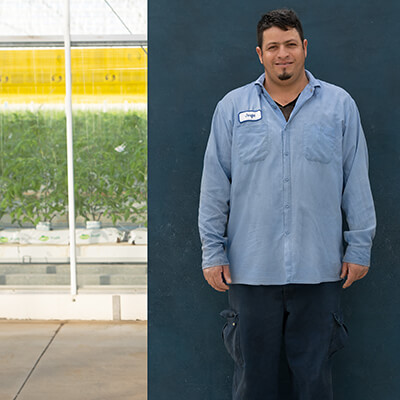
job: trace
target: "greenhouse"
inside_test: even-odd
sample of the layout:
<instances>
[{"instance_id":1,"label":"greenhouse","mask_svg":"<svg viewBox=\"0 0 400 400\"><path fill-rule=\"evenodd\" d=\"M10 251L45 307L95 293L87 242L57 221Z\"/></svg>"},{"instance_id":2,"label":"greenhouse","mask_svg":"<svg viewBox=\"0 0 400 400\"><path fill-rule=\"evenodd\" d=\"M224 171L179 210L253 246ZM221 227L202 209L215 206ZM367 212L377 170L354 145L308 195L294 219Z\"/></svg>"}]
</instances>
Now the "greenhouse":
<instances>
[{"instance_id":1,"label":"greenhouse","mask_svg":"<svg viewBox=\"0 0 400 400\"><path fill-rule=\"evenodd\" d=\"M8 309L0 306L0 318L79 318L82 312L93 312L93 319L146 319L147 262L147 4L141 0L90 0L83 2L75 0L26 0L14 1L6 0L0 3L0 16L3 22L0 26L0 290L7 295ZM11 307L18 293L31 294L35 302L41 296L51 302L57 293L57 311L48 307L31 310ZM94 306L100 297L110 302L110 308L103 312ZM125 299L134 299L135 306L124 311L123 306ZM78 306L79 299L86 297L87 310Z\"/></svg>"}]
</instances>

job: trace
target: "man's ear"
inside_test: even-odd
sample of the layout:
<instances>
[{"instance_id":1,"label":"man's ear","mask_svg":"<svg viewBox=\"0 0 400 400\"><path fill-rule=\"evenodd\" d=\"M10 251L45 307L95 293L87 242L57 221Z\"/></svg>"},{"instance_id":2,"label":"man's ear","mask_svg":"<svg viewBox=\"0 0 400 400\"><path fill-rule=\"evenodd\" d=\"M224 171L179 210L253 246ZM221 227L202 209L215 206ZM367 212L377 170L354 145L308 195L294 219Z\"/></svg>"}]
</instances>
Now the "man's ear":
<instances>
[{"instance_id":1,"label":"man's ear","mask_svg":"<svg viewBox=\"0 0 400 400\"><path fill-rule=\"evenodd\" d=\"M260 47L258 45L256 48L256 51L258 55L260 63L263 64L262 57L262 51Z\"/></svg>"},{"instance_id":2,"label":"man's ear","mask_svg":"<svg viewBox=\"0 0 400 400\"><path fill-rule=\"evenodd\" d=\"M307 49L308 43L307 39L304 39L303 44L304 51L305 55L305 59L307 56Z\"/></svg>"}]
</instances>

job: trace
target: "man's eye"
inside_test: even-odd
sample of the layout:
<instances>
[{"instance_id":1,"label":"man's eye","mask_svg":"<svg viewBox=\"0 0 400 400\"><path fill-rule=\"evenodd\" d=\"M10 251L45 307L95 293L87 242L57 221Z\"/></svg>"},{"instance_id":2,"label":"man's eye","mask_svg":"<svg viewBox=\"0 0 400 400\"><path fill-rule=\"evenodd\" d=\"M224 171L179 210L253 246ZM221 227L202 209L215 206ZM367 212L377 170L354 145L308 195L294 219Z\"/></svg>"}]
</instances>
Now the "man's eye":
<instances>
[{"instance_id":1,"label":"man's eye","mask_svg":"<svg viewBox=\"0 0 400 400\"><path fill-rule=\"evenodd\" d=\"M289 46L291 47L295 47L298 45L295 43L289 43Z\"/></svg>"},{"instance_id":2,"label":"man's eye","mask_svg":"<svg viewBox=\"0 0 400 400\"><path fill-rule=\"evenodd\" d=\"M269 46L267 50L272 50L276 49L276 46L270 46L270 48Z\"/></svg>"}]
</instances>

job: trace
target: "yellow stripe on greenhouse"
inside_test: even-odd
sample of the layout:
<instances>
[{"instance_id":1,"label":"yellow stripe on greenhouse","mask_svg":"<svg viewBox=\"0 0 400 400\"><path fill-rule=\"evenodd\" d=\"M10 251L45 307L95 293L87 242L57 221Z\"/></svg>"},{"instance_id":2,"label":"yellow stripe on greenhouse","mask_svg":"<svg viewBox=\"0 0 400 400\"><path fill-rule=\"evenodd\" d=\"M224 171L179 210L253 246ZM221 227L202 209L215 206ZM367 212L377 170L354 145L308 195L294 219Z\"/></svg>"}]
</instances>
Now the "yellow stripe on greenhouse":
<instances>
[{"instance_id":1,"label":"yellow stripe on greenhouse","mask_svg":"<svg viewBox=\"0 0 400 400\"><path fill-rule=\"evenodd\" d=\"M86 48L86 49L71 49L72 79L72 94L74 103L83 103L94 104L106 102L111 103L147 103L147 55L142 48ZM37 103L52 104L63 103L65 96L65 82L64 49L19 49L17 50L0 50L0 102L12 104Z\"/></svg>"}]
</instances>

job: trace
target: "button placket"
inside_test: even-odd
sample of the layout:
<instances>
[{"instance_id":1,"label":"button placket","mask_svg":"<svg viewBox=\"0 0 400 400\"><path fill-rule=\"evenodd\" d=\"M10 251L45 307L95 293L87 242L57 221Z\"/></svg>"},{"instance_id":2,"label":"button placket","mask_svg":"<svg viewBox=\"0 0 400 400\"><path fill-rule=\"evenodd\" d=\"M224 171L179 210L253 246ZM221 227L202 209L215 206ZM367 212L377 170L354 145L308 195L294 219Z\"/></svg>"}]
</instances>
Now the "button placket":
<instances>
[{"instance_id":1,"label":"button placket","mask_svg":"<svg viewBox=\"0 0 400 400\"><path fill-rule=\"evenodd\" d=\"M290 204L291 197L290 192L291 192L290 177L290 159L289 155L290 147L290 130L287 124L281 130L283 147L282 149L283 155L282 159L283 165L283 205L282 203L283 209L284 237L284 262L285 268L287 272L287 275L289 278L292 272L291 257L290 232L291 209Z\"/></svg>"}]
</instances>

